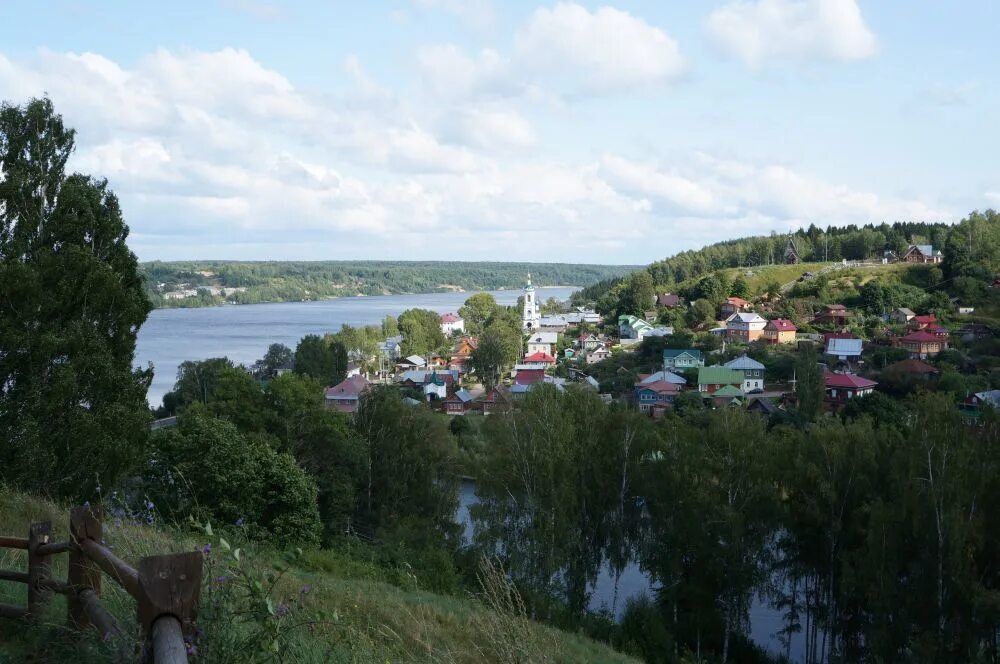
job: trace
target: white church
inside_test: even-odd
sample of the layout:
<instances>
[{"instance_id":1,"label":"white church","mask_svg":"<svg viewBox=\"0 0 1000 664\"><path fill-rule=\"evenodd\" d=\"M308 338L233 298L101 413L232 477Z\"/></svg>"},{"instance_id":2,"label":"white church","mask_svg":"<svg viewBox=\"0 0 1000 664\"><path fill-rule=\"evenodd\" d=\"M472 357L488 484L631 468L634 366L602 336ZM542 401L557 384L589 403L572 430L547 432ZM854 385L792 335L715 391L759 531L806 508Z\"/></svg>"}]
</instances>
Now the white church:
<instances>
[{"instance_id":1,"label":"white church","mask_svg":"<svg viewBox=\"0 0 1000 664\"><path fill-rule=\"evenodd\" d=\"M523 296L522 328L526 331L531 331L536 330L540 327L541 317L540 309L534 288L531 282L531 276L529 272Z\"/></svg>"}]
</instances>

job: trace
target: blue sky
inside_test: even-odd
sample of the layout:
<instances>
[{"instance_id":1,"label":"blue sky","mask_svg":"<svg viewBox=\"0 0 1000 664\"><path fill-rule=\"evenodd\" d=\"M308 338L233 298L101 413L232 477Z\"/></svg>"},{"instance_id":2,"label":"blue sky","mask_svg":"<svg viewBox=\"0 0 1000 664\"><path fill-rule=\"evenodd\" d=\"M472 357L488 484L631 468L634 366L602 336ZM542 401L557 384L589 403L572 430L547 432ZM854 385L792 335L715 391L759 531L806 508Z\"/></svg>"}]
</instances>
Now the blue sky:
<instances>
[{"instance_id":1,"label":"blue sky","mask_svg":"<svg viewBox=\"0 0 1000 664\"><path fill-rule=\"evenodd\" d=\"M442 0L371 2L228 0L162 3L64 1L0 2L7 30L0 46L0 99L17 102L46 92L79 133L74 168L108 178L120 196L132 231L131 245L141 259L460 259L643 263L721 239L819 225L908 220L956 222L971 210L1000 206L1000 129L997 124L1000 5L990 0L945 3L929 0L690 0L686 2L554 3Z\"/></svg>"}]
</instances>

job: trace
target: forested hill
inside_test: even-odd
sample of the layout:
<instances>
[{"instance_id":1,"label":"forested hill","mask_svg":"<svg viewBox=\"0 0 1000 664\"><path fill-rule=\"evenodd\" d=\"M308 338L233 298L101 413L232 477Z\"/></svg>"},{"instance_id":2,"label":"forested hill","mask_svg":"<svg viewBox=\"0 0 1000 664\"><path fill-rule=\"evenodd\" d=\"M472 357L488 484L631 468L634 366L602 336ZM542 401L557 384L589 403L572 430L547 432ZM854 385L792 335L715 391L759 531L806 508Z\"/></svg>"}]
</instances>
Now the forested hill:
<instances>
[{"instance_id":1,"label":"forested hill","mask_svg":"<svg viewBox=\"0 0 1000 664\"><path fill-rule=\"evenodd\" d=\"M183 306L210 306L227 302L244 304L265 302L296 301L342 296L510 289L523 288L528 272L536 286L584 286L633 271L640 266L593 265L552 263L353 261L287 262L188 261L180 262L155 262L141 264L150 300L158 307Z\"/></svg>"},{"instance_id":2,"label":"forested hill","mask_svg":"<svg viewBox=\"0 0 1000 664\"><path fill-rule=\"evenodd\" d=\"M790 235L773 233L768 236L755 236L718 242L696 250L688 250L649 265L646 270L655 286L666 288L725 268L752 267L784 263L786 247L790 236L802 262L817 262L877 259L888 249L900 254L911 244L931 244L937 249L945 250L951 225L938 223L897 222L892 224L885 223L821 228L811 225ZM620 277L612 277L602 282L591 285L578 294L578 300L596 301L623 281Z\"/></svg>"}]
</instances>

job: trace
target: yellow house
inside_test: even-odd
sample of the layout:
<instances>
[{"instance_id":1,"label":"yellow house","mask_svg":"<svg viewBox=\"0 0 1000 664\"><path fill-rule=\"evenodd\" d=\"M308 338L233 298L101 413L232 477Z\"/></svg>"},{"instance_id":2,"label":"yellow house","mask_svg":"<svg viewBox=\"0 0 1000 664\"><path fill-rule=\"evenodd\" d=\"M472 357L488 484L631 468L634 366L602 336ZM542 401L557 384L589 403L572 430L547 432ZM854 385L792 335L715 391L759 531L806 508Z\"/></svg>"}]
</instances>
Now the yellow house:
<instances>
[{"instance_id":1,"label":"yellow house","mask_svg":"<svg viewBox=\"0 0 1000 664\"><path fill-rule=\"evenodd\" d=\"M775 344L790 344L795 343L797 327L789 320L779 318L768 321L764 328L763 335L764 340L768 343Z\"/></svg>"}]
</instances>

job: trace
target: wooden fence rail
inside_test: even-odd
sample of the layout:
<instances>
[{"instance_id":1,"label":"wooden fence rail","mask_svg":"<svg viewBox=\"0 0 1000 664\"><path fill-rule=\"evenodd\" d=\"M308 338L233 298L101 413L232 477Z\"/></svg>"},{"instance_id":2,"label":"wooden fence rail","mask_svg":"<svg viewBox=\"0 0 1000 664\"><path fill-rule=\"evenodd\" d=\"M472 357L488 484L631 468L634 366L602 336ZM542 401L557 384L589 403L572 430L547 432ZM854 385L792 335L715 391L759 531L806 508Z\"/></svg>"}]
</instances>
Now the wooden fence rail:
<instances>
[{"instance_id":1,"label":"wooden fence rail","mask_svg":"<svg viewBox=\"0 0 1000 664\"><path fill-rule=\"evenodd\" d=\"M70 540L52 541L52 525L47 522L30 524L27 538L0 536L0 547L27 551L27 571L0 570L0 580L27 584L28 598L26 609L0 603L0 617L36 622L53 594L66 595L68 623L76 629L95 628L103 639L114 642L119 660L124 661L137 658L126 631L100 601L102 575L108 576L137 601L136 618L144 639L143 660L155 664L186 664L188 660L184 634L194 621L201 587L203 555L199 552L151 556L140 559L137 569L117 557L103 542L103 530L99 510L86 506L71 509L69 517ZM52 579L52 555L69 553L67 581Z\"/></svg>"}]
</instances>

